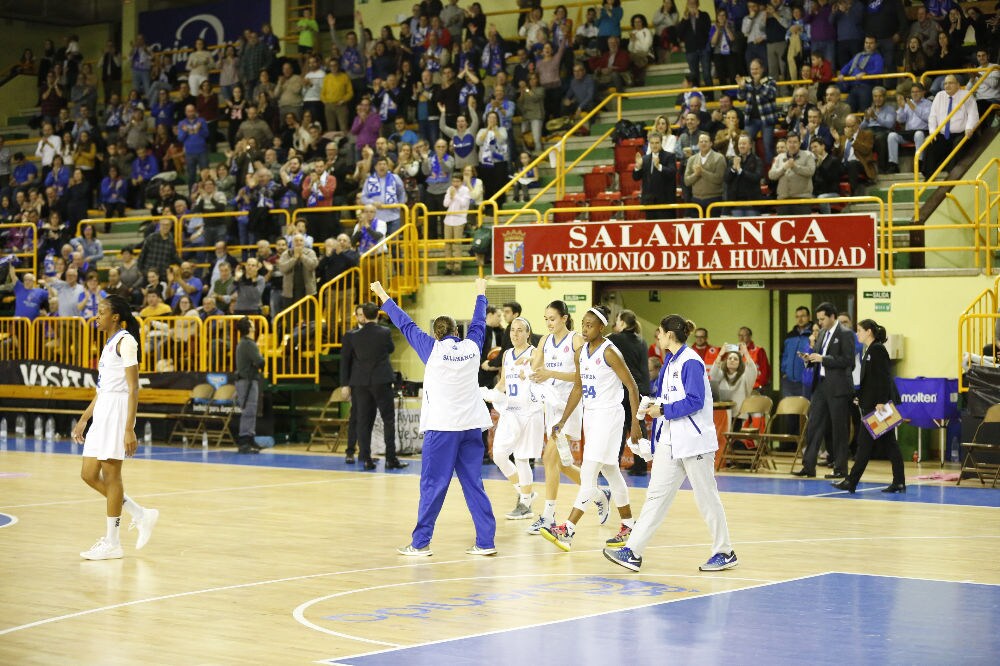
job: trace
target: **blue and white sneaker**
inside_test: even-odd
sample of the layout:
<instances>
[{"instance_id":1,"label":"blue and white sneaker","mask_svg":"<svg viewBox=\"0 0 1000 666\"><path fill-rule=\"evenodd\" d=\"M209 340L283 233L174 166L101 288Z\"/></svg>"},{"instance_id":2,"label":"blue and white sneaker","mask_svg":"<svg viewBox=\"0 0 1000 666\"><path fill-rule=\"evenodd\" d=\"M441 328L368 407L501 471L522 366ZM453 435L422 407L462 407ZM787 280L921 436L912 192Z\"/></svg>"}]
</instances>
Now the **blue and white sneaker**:
<instances>
[{"instance_id":1,"label":"blue and white sneaker","mask_svg":"<svg viewBox=\"0 0 1000 666\"><path fill-rule=\"evenodd\" d=\"M411 544L406 544L408 545L396 549L398 554L410 557L425 557L433 555L432 551L429 545L422 548L416 548Z\"/></svg>"},{"instance_id":2,"label":"blue and white sneaker","mask_svg":"<svg viewBox=\"0 0 1000 666\"><path fill-rule=\"evenodd\" d=\"M568 528L564 525L558 525L550 527L542 527L539 534L548 541L552 543L565 552L567 552L571 550L573 536L568 533Z\"/></svg>"},{"instance_id":3,"label":"blue and white sneaker","mask_svg":"<svg viewBox=\"0 0 1000 666\"><path fill-rule=\"evenodd\" d=\"M723 553L718 553L714 555L704 564L698 568L702 571L719 571L734 568L738 565L738 560L734 551L727 554Z\"/></svg>"},{"instance_id":4,"label":"blue and white sneaker","mask_svg":"<svg viewBox=\"0 0 1000 666\"><path fill-rule=\"evenodd\" d=\"M546 519L545 517L540 515L531 525L528 529L526 534L533 535L539 535L542 527L555 527L556 523L554 521Z\"/></svg>"},{"instance_id":5,"label":"blue and white sneaker","mask_svg":"<svg viewBox=\"0 0 1000 666\"><path fill-rule=\"evenodd\" d=\"M639 571L642 563L642 558L635 555L628 547L623 547L618 549L606 548L602 551L604 555L608 560L632 571Z\"/></svg>"},{"instance_id":6,"label":"blue and white sneaker","mask_svg":"<svg viewBox=\"0 0 1000 666\"><path fill-rule=\"evenodd\" d=\"M603 526L607 521L610 514L610 506L611 494L610 490L599 488L595 495L593 501L597 509L599 522Z\"/></svg>"}]
</instances>

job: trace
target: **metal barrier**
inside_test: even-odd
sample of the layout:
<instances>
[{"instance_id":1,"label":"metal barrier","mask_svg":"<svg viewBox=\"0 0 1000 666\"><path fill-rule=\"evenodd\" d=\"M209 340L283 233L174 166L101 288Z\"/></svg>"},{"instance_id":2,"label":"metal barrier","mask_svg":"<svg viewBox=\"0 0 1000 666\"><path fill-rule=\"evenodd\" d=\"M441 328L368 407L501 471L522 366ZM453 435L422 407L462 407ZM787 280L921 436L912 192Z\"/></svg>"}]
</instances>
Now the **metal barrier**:
<instances>
[{"instance_id":1,"label":"metal barrier","mask_svg":"<svg viewBox=\"0 0 1000 666\"><path fill-rule=\"evenodd\" d=\"M7 232L12 232L16 229L22 229L21 233L16 235L20 236L20 246L11 247L12 252L5 250L6 255L12 254L19 259L20 265L16 268L16 272L37 272L38 267L35 266L38 249L38 229L34 224L21 222L23 223L10 223L0 224L0 234Z\"/></svg>"},{"instance_id":2,"label":"metal barrier","mask_svg":"<svg viewBox=\"0 0 1000 666\"><path fill-rule=\"evenodd\" d=\"M197 316L163 316L144 318L141 327L141 333L143 344L139 370L147 372L194 372L203 370L198 352L198 341L203 335L202 321Z\"/></svg>"},{"instance_id":3,"label":"metal barrier","mask_svg":"<svg viewBox=\"0 0 1000 666\"><path fill-rule=\"evenodd\" d=\"M236 326L237 322L243 319L243 315L220 315L206 318L202 321L197 347L200 370L212 373L231 373L236 371L235 356L239 335ZM256 330L256 341L262 355L266 360L271 353L272 339L270 333L270 326L267 318L261 315L248 315L249 319L253 322ZM267 377L269 364L265 364L262 374Z\"/></svg>"},{"instance_id":4,"label":"metal barrier","mask_svg":"<svg viewBox=\"0 0 1000 666\"><path fill-rule=\"evenodd\" d=\"M234 218L244 217L248 216L248 211L224 211L209 213L187 213L179 218L181 233L175 237L178 253L209 252L214 251L214 246L199 245L195 246L183 246L183 232L186 221L199 218L203 219ZM292 215L286 209L270 209L269 214L282 216L284 224L279 235L285 235L285 230L292 222ZM256 251L256 245L239 245L235 246L231 245L227 248L231 251Z\"/></svg>"},{"instance_id":5,"label":"metal barrier","mask_svg":"<svg viewBox=\"0 0 1000 666\"><path fill-rule=\"evenodd\" d=\"M33 334L34 328L30 319L23 317L12 317L8 318L0 318L0 361L24 360L32 358L34 346Z\"/></svg>"},{"instance_id":6,"label":"metal barrier","mask_svg":"<svg viewBox=\"0 0 1000 666\"><path fill-rule=\"evenodd\" d=\"M992 288L983 290L966 310L960 315L958 323L958 349L957 368L960 392L966 392L969 387L964 384L964 361L967 353L970 365L982 365L985 360L982 354L984 347L990 343L996 345L1000 343L996 338L997 328L1000 324L1000 314L997 309L1000 304L1000 277L997 277ZM994 357L996 357L996 347L994 347ZM978 355L978 364L974 361Z\"/></svg>"},{"instance_id":7,"label":"metal barrier","mask_svg":"<svg viewBox=\"0 0 1000 666\"><path fill-rule=\"evenodd\" d=\"M321 286L318 295L318 301L322 315L322 326L320 348L322 353L329 353L330 349L341 347L344 334L351 329L354 310L357 305L368 300L369 285L362 283L360 267L353 267Z\"/></svg>"},{"instance_id":8,"label":"metal barrier","mask_svg":"<svg viewBox=\"0 0 1000 666\"><path fill-rule=\"evenodd\" d=\"M543 215L543 223L558 224L568 224L563 222L554 222L551 218L554 214L584 212L620 212L624 214L630 211L665 210L692 210L697 213L696 217L701 218L705 216L705 212L701 205L693 203L679 203L675 204L635 205L591 206L564 207L548 209ZM668 219L660 221L666 222L675 221Z\"/></svg>"},{"instance_id":9,"label":"metal barrier","mask_svg":"<svg viewBox=\"0 0 1000 666\"><path fill-rule=\"evenodd\" d=\"M389 294L394 298L415 293L419 286L419 258L416 251L418 240L418 235L415 225L406 222L401 228L384 238L371 249L360 257L359 268L361 272L361 288L366 294L370 283L377 281L381 282Z\"/></svg>"},{"instance_id":10,"label":"metal barrier","mask_svg":"<svg viewBox=\"0 0 1000 666\"><path fill-rule=\"evenodd\" d=\"M914 221L917 221L920 206L917 193L926 188L926 183L895 183L890 186L888 192L888 215L882 225L885 243L882 247L884 262L888 267L883 281L894 285L894 253L922 253L931 250L937 252L972 252L976 268L984 261L988 275L992 273L990 266L990 248L988 242L984 242L979 221L981 217L980 212L982 203L988 200L988 189L986 183L980 180L950 180L948 181L936 181L934 185L950 187L968 185L974 186L974 212L970 217L963 207L953 196L949 196L966 220L966 223L946 224L936 224L930 227L925 224L913 224L895 225L893 218L893 210L895 193L900 190L914 190ZM898 232L925 231L930 228L941 229L969 230L973 232L973 245L937 246L930 248L925 246L898 248L894 246L894 234ZM981 255L985 249L987 256L985 262Z\"/></svg>"},{"instance_id":11,"label":"metal barrier","mask_svg":"<svg viewBox=\"0 0 1000 666\"><path fill-rule=\"evenodd\" d=\"M82 228L87 225L109 224L114 225L127 223L132 224L140 222L147 222L154 221L158 223L160 219L167 219L172 220L175 243L178 242L179 235L182 231L178 220L175 215L148 215L112 218L86 218L78 222L76 232L77 237L82 236Z\"/></svg>"},{"instance_id":12,"label":"metal barrier","mask_svg":"<svg viewBox=\"0 0 1000 666\"><path fill-rule=\"evenodd\" d=\"M276 382L285 379L308 379L318 384L319 370L320 329L322 324L319 314L318 300L313 296L308 296L277 314L273 321L272 358L272 381Z\"/></svg>"},{"instance_id":13,"label":"metal barrier","mask_svg":"<svg viewBox=\"0 0 1000 666\"><path fill-rule=\"evenodd\" d=\"M89 327L87 321L80 317L39 317L32 323L33 331L34 359L83 367L96 367L96 363L91 364Z\"/></svg>"}]
</instances>

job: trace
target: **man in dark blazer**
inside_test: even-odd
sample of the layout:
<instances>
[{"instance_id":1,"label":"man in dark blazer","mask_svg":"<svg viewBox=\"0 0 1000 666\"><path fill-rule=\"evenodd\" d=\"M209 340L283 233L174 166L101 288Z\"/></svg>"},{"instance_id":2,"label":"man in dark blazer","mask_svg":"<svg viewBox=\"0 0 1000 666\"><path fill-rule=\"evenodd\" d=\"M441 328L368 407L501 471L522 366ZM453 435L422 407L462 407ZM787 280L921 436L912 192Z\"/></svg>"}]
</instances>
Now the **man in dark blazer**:
<instances>
[{"instance_id":1,"label":"man in dark blazer","mask_svg":"<svg viewBox=\"0 0 1000 666\"><path fill-rule=\"evenodd\" d=\"M359 456L366 470L373 470L376 466L371 454L371 436L377 409L382 419L384 433L386 469L401 469L409 464L397 460L395 446L395 411L393 386L394 372L389 359L394 347L389 329L376 324L379 308L374 303L368 302L361 305L362 315L361 328L344 337L342 349L340 377L344 399L353 399L352 410L357 409L357 421Z\"/></svg>"},{"instance_id":2,"label":"man in dark blazer","mask_svg":"<svg viewBox=\"0 0 1000 666\"><path fill-rule=\"evenodd\" d=\"M496 384L499 368L490 364L488 356L490 351L495 347L499 348L502 343L503 330L500 310L495 306L487 306L486 315L486 330L481 351L481 362L478 380L481 387L491 388Z\"/></svg>"},{"instance_id":3,"label":"man in dark blazer","mask_svg":"<svg viewBox=\"0 0 1000 666\"><path fill-rule=\"evenodd\" d=\"M645 156L637 152L632 176L634 181L642 181L640 202L644 205L671 204L676 202L676 156L662 149L662 135L658 132L651 132L648 137L649 151ZM652 209L646 211L646 219L668 219L676 217L672 209Z\"/></svg>"},{"instance_id":4,"label":"man in dark blazer","mask_svg":"<svg viewBox=\"0 0 1000 666\"><path fill-rule=\"evenodd\" d=\"M818 452L824 438L828 443L828 447L834 457L833 473L825 475L829 479L844 479L847 474L850 408L854 393L852 372L855 364L855 334L837 321L838 312L832 304L825 302L817 307L815 312L820 329L816 350L808 354L799 353L801 358L814 366L813 392L809 412L809 419L806 436L807 444L803 457L802 468L793 475L803 477L815 477Z\"/></svg>"}]
</instances>

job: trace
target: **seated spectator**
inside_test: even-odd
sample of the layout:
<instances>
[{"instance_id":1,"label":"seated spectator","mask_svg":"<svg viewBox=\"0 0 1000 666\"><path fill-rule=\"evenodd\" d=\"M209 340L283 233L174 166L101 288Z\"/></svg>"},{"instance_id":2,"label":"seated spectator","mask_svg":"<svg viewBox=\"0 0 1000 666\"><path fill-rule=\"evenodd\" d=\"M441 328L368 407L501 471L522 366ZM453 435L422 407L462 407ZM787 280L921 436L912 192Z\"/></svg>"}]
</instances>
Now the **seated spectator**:
<instances>
[{"instance_id":1,"label":"seated spectator","mask_svg":"<svg viewBox=\"0 0 1000 666\"><path fill-rule=\"evenodd\" d=\"M11 181L11 187L15 192L22 191L26 191L30 188L39 184L39 173L37 167L31 162L27 161L24 153L19 151L14 154Z\"/></svg>"},{"instance_id":2,"label":"seated spectator","mask_svg":"<svg viewBox=\"0 0 1000 666\"><path fill-rule=\"evenodd\" d=\"M91 265L95 265L104 258L104 253L101 241L97 238L97 234L92 224L86 224L81 228L82 236L71 239L70 243L74 249L82 252L84 262Z\"/></svg>"},{"instance_id":3,"label":"seated spectator","mask_svg":"<svg viewBox=\"0 0 1000 666\"><path fill-rule=\"evenodd\" d=\"M980 117L984 116L988 108L994 104L1000 104L1000 70L993 69L974 92L976 103ZM985 48L978 48L976 52L976 67L981 69L995 68L998 66L989 62L989 51ZM974 71L970 76L969 81L966 87L970 90L975 86L982 74Z\"/></svg>"},{"instance_id":4,"label":"seated spectator","mask_svg":"<svg viewBox=\"0 0 1000 666\"><path fill-rule=\"evenodd\" d=\"M760 183L763 173L763 164L753 149L749 136L744 133L739 135L737 144L738 152L729 161L724 178L726 189L726 199L733 202L744 201L754 201L762 198ZM729 210L731 215L739 217L749 217L757 214L757 208L749 206L736 206Z\"/></svg>"},{"instance_id":5,"label":"seated spectator","mask_svg":"<svg viewBox=\"0 0 1000 666\"><path fill-rule=\"evenodd\" d=\"M218 265L219 274L218 279L214 280L211 285L210 292L215 298L220 308L229 314L236 290L235 281L231 267L228 263L224 262Z\"/></svg>"},{"instance_id":6,"label":"seated spectator","mask_svg":"<svg viewBox=\"0 0 1000 666\"><path fill-rule=\"evenodd\" d=\"M178 265L168 267L165 294L165 300L170 304L172 308L176 308L181 297L188 296L191 300L193 307L199 307L204 289L204 285L201 279L194 275L194 265L187 260Z\"/></svg>"},{"instance_id":7,"label":"seated spectator","mask_svg":"<svg viewBox=\"0 0 1000 666\"><path fill-rule=\"evenodd\" d=\"M843 170L841 161L828 152L825 141L818 136L813 138L810 144L811 151L815 157L816 169L813 175L813 193L814 197L823 199L840 197L839 184ZM830 214L831 210L829 203L820 203L820 212L824 214Z\"/></svg>"},{"instance_id":8,"label":"seated spectator","mask_svg":"<svg viewBox=\"0 0 1000 666\"><path fill-rule=\"evenodd\" d=\"M738 98L746 103L744 110L746 120L745 129L751 140L755 141L759 132L762 137L764 146L764 159L768 164L774 157L774 129L778 119L775 101L777 90L774 79L764 75L764 67L760 60L756 59L750 63L750 77L737 76Z\"/></svg>"},{"instance_id":9,"label":"seated spectator","mask_svg":"<svg viewBox=\"0 0 1000 666\"><path fill-rule=\"evenodd\" d=\"M731 158L738 154L738 144L739 138L745 134L739 127L739 114L735 109L731 109L726 113L725 120L725 128L718 131L715 135L713 149L727 158Z\"/></svg>"},{"instance_id":10,"label":"seated spectator","mask_svg":"<svg viewBox=\"0 0 1000 666\"><path fill-rule=\"evenodd\" d=\"M857 54L846 64L842 67L837 78L842 91L848 93L848 103L853 112L861 112L871 106L873 81L869 79L861 79L862 76L882 74L885 70L883 58L877 49L877 42L874 36L865 36L863 51Z\"/></svg>"},{"instance_id":11,"label":"seated spectator","mask_svg":"<svg viewBox=\"0 0 1000 666\"><path fill-rule=\"evenodd\" d=\"M897 93L896 114L896 121L903 129L889 133L887 140L890 163L898 164L899 147L905 141L912 141L915 147L915 151L919 150L929 133L929 119L932 103L925 96L924 86L919 83L915 83L910 87L909 96Z\"/></svg>"},{"instance_id":12,"label":"seated spectator","mask_svg":"<svg viewBox=\"0 0 1000 666\"><path fill-rule=\"evenodd\" d=\"M599 88L603 90L613 87L620 91L625 91L627 80L631 78L630 70L631 66L631 61L626 51L621 50L619 37L611 36L608 40L607 49L603 54L593 57L588 62L588 66L592 72Z\"/></svg>"},{"instance_id":13,"label":"seated spectator","mask_svg":"<svg viewBox=\"0 0 1000 666\"><path fill-rule=\"evenodd\" d=\"M108 175L102 180L100 188L99 205L103 212L103 216L107 218L119 218L125 216L126 201L128 192L128 187L126 179L122 177L118 166L112 163L108 170ZM105 223L105 232L110 231L111 223Z\"/></svg>"},{"instance_id":14,"label":"seated spectator","mask_svg":"<svg viewBox=\"0 0 1000 666\"><path fill-rule=\"evenodd\" d=\"M143 274L137 260L135 259L134 252L131 246L125 245L120 251L118 268L122 283L131 290L136 290L141 286L143 279Z\"/></svg>"},{"instance_id":15,"label":"seated spectator","mask_svg":"<svg viewBox=\"0 0 1000 666\"><path fill-rule=\"evenodd\" d=\"M79 297L77 308L80 315L85 319L90 319L97 316L97 309L100 301L107 298L107 292L101 288L98 273L92 270L87 273L84 291Z\"/></svg>"},{"instance_id":16,"label":"seated spectator","mask_svg":"<svg viewBox=\"0 0 1000 666\"><path fill-rule=\"evenodd\" d=\"M769 177L771 181L777 181L777 196L778 200L791 199L807 199L812 198L812 178L816 168L814 156L810 152L800 150L801 145L799 135L790 133L786 138L786 153L776 156L770 168ZM812 205L807 204L796 204L781 207L780 211L784 214L810 214Z\"/></svg>"},{"instance_id":17,"label":"seated spectator","mask_svg":"<svg viewBox=\"0 0 1000 666\"><path fill-rule=\"evenodd\" d=\"M151 287L159 293L161 300L167 301L167 289L168 285L162 281L158 273L154 270L151 270L146 273L146 283L144 289L147 293Z\"/></svg>"},{"instance_id":18,"label":"seated spectator","mask_svg":"<svg viewBox=\"0 0 1000 666\"><path fill-rule=\"evenodd\" d=\"M684 177L685 185L691 188L691 202L700 205L704 210L710 204L723 199L724 192L723 188L726 165L726 161L724 157L712 149L711 138L705 133L701 133L698 140L698 152L694 154L688 159Z\"/></svg>"},{"instance_id":19,"label":"seated spectator","mask_svg":"<svg viewBox=\"0 0 1000 666\"><path fill-rule=\"evenodd\" d=\"M108 268L108 282L105 288L105 292L109 295L117 295L123 298L130 303L133 301L133 291L122 282L120 270L115 267Z\"/></svg>"},{"instance_id":20,"label":"seated spectator","mask_svg":"<svg viewBox=\"0 0 1000 666\"><path fill-rule=\"evenodd\" d=\"M895 109L886 104L886 89L881 86L875 86L872 91L872 106L865 110L861 128L871 130L875 139L875 150L878 156L878 169L884 173L899 173L898 164L894 161L890 161L887 140L889 133L894 129L896 121Z\"/></svg>"},{"instance_id":21,"label":"seated spectator","mask_svg":"<svg viewBox=\"0 0 1000 666\"><path fill-rule=\"evenodd\" d=\"M152 286L146 289L146 296L145 307L139 312L142 318L171 316L172 312L170 306L163 301L160 290Z\"/></svg>"},{"instance_id":22,"label":"seated spectator","mask_svg":"<svg viewBox=\"0 0 1000 666\"><path fill-rule=\"evenodd\" d=\"M562 100L561 113L576 117L580 117L593 109L596 103L596 83L593 77L589 74L581 63L573 65L573 74Z\"/></svg>"},{"instance_id":23,"label":"seated spectator","mask_svg":"<svg viewBox=\"0 0 1000 666\"><path fill-rule=\"evenodd\" d=\"M653 59L653 34L649 28L646 17L642 14L637 14L632 17L631 22L632 29L629 36L628 51L632 66L633 85L644 87L647 67Z\"/></svg>"},{"instance_id":24,"label":"seated spectator","mask_svg":"<svg viewBox=\"0 0 1000 666\"><path fill-rule=\"evenodd\" d=\"M916 20L910 25L907 44L907 56L909 52L910 45L915 40L919 49L929 56L937 51L937 37L942 31L940 23L928 13L926 6L920 4L916 10ZM904 71L913 71L906 66L906 61L904 57ZM913 72L919 77L921 73Z\"/></svg>"},{"instance_id":25,"label":"seated spectator","mask_svg":"<svg viewBox=\"0 0 1000 666\"><path fill-rule=\"evenodd\" d=\"M801 147L810 146L814 138L819 138L826 146L828 151L832 146L834 140L829 128L822 123L822 115L818 108L813 107L808 110L807 115L806 122L802 123L798 132L801 142Z\"/></svg>"},{"instance_id":26,"label":"seated spectator","mask_svg":"<svg viewBox=\"0 0 1000 666\"><path fill-rule=\"evenodd\" d=\"M52 295L50 291L50 312L57 311L59 317L76 317L80 315L80 310L78 306L85 291L84 287L78 282L78 270L71 266L66 268L64 281L55 277L47 279L46 285L55 292L57 307L53 307Z\"/></svg>"},{"instance_id":27,"label":"seated spectator","mask_svg":"<svg viewBox=\"0 0 1000 666\"><path fill-rule=\"evenodd\" d=\"M738 352L734 351L727 351L718 355L711 367L709 372L713 393L717 393L721 402L732 402L734 407L729 410L731 417L735 413L735 419L731 421L734 430L739 430L743 421L748 415L736 412L746 398L751 394L758 375L758 369L747 349L745 344L740 343Z\"/></svg>"},{"instance_id":28,"label":"seated spectator","mask_svg":"<svg viewBox=\"0 0 1000 666\"><path fill-rule=\"evenodd\" d=\"M826 88L824 99L818 106L822 116L822 124L828 127L832 132L835 131L839 133L843 132L846 118L851 114L851 109L849 105L841 101L841 91L836 85L831 85Z\"/></svg>"},{"instance_id":29,"label":"seated spectator","mask_svg":"<svg viewBox=\"0 0 1000 666\"><path fill-rule=\"evenodd\" d=\"M807 121L807 113L813 106L808 99L808 90L804 87L796 87L793 93L792 100L783 117L783 123L785 127L789 132L800 133L801 126Z\"/></svg>"},{"instance_id":30,"label":"seated spectator","mask_svg":"<svg viewBox=\"0 0 1000 666\"><path fill-rule=\"evenodd\" d=\"M919 79L930 67L930 61L931 55L922 47L920 39L914 36L909 39L903 55L903 70L913 73ZM931 52L932 53L936 52L936 39Z\"/></svg>"},{"instance_id":31,"label":"seated spectator","mask_svg":"<svg viewBox=\"0 0 1000 666\"><path fill-rule=\"evenodd\" d=\"M849 115L845 121L843 136L832 129L834 140L833 155L842 162L853 193L860 191L859 185L863 176L871 183L878 177L873 153L874 137L870 130L862 130L857 116Z\"/></svg>"}]
</instances>

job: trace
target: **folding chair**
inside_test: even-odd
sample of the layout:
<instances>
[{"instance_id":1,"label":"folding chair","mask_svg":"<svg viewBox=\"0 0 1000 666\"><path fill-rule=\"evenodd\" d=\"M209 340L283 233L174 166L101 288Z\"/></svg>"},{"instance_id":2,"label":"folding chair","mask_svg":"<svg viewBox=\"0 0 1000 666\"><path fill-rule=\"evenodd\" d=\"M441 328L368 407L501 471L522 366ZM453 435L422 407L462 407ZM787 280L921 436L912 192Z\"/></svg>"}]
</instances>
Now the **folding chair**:
<instances>
[{"instance_id":1,"label":"folding chair","mask_svg":"<svg viewBox=\"0 0 1000 666\"><path fill-rule=\"evenodd\" d=\"M809 400L803 397L788 397L780 400L765 432L755 437L759 450L759 465L765 465L772 469L777 470L777 460L791 460L790 471L795 468L805 446L805 438L808 421ZM775 432L775 428L781 427L790 421L791 417L795 417L796 428L794 433L787 433ZM791 443L796 447L794 452L785 452L780 450L780 444Z\"/></svg>"},{"instance_id":2,"label":"folding chair","mask_svg":"<svg viewBox=\"0 0 1000 666\"><path fill-rule=\"evenodd\" d=\"M177 442L183 443L185 439L193 443L201 434L204 424L203 417L206 415L204 411L197 411L198 406L206 410L215 390L212 385L205 383L196 385L192 390L190 396L179 412L170 416L174 419L174 425L168 440L168 445Z\"/></svg>"},{"instance_id":3,"label":"folding chair","mask_svg":"<svg viewBox=\"0 0 1000 666\"><path fill-rule=\"evenodd\" d=\"M737 410L737 414L744 414L748 417L741 430L722 433L725 440L720 466L725 466L727 462L742 463L749 464L751 472L756 471L760 461L760 447L756 438L769 427L769 416L773 404L771 399L765 396L757 395L750 395L743 402ZM736 448L737 443L742 444L745 448Z\"/></svg>"},{"instance_id":4,"label":"folding chair","mask_svg":"<svg viewBox=\"0 0 1000 666\"><path fill-rule=\"evenodd\" d=\"M313 444L326 446L328 451L335 452L341 444L346 445L349 419L339 417L341 406L345 401L340 398L341 388L334 388L319 415L308 419L313 428L306 451L310 451Z\"/></svg>"},{"instance_id":5,"label":"folding chair","mask_svg":"<svg viewBox=\"0 0 1000 666\"><path fill-rule=\"evenodd\" d=\"M963 444L966 453L957 484L959 485L967 473L975 474L983 486L987 485L983 473L988 476L992 474L992 488L996 488L1000 477L1000 435L994 433L990 442L984 441L987 437L983 431L985 426L1000 424L1000 403L989 408L977 429L972 442ZM990 460L983 460L988 456Z\"/></svg>"},{"instance_id":6,"label":"folding chair","mask_svg":"<svg viewBox=\"0 0 1000 666\"><path fill-rule=\"evenodd\" d=\"M209 432L209 424L216 424L218 429L214 436L214 444L221 447L224 443L235 446L236 442L230 430L230 425L237 406L236 396L237 396L235 384L224 384L215 390L208 407L215 413L209 413L202 417L204 432Z\"/></svg>"}]
</instances>

